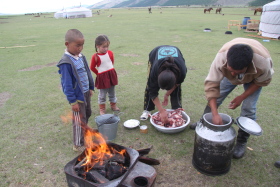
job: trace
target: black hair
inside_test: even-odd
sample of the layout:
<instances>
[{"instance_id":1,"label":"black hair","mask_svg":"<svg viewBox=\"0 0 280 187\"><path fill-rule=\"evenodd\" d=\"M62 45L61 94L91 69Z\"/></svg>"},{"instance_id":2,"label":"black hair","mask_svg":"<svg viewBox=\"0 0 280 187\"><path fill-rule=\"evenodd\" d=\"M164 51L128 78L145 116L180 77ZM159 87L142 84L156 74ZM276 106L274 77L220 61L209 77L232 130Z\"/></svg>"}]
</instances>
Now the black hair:
<instances>
[{"instance_id":1,"label":"black hair","mask_svg":"<svg viewBox=\"0 0 280 187\"><path fill-rule=\"evenodd\" d=\"M241 70L249 66L252 61L253 57L253 52L252 48L248 45L244 44L236 44L232 46L231 46L227 54L227 62L229 66L235 70Z\"/></svg>"},{"instance_id":2,"label":"black hair","mask_svg":"<svg viewBox=\"0 0 280 187\"><path fill-rule=\"evenodd\" d=\"M110 41L106 35L99 35L95 40L95 49L97 53L97 46L101 45L105 42L108 42L106 43L110 44Z\"/></svg>"},{"instance_id":3,"label":"black hair","mask_svg":"<svg viewBox=\"0 0 280 187\"><path fill-rule=\"evenodd\" d=\"M169 90L173 88L176 84L179 74L180 76L180 71L178 67L174 62L174 58L172 57L166 57L163 63L159 69L158 82L160 88L165 90Z\"/></svg>"},{"instance_id":4,"label":"black hair","mask_svg":"<svg viewBox=\"0 0 280 187\"><path fill-rule=\"evenodd\" d=\"M65 42L72 42L76 40L77 39L84 38L83 34L78 30L76 29L71 29L67 31L65 35Z\"/></svg>"}]
</instances>

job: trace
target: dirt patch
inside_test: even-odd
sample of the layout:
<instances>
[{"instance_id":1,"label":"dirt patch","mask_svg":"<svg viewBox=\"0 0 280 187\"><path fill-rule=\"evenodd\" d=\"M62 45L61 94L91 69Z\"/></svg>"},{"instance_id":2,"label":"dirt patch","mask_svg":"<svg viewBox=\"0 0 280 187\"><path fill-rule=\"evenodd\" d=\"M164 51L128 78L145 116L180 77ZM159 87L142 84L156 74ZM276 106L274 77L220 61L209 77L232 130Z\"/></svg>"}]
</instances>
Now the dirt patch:
<instances>
[{"instance_id":1,"label":"dirt patch","mask_svg":"<svg viewBox=\"0 0 280 187\"><path fill-rule=\"evenodd\" d=\"M49 63L45 65L37 65L27 68L19 70L17 71L33 71L41 69L47 67L54 66L58 63L56 62L51 62L53 63Z\"/></svg>"},{"instance_id":2,"label":"dirt patch","mask_svg":"<svg viewBox=\"0 0 280 187\"><path fill-rule=\"evenodd\" d=\"M28 45L26 46L18 46L4 47L0 47L1 49L12 48L16 48L29 47L33 47L37 45Z\"/></svg>"},{"instance_id":3,"label":"dirt patch","mask_svg":"<svg viewBox=\"0 0 280 187\"><path fill-rule=\"evenodd\" d=\"M248 36L257 38L266 39L273 40L280 41L279 39L278 39L267 37L256 35L252 35L250 34L246 36Z\"/></svg>"},{"instance_id":4,"label":"dirt patch","mask_svg":"<svg viewBox=\"0 0 280 187\"><path fill-rule=\"evenodd\" d=\"M135 57L139 57L139 55L135 54L119 54L122 56L126 56Z\"/></svg>"},{"instance_id":5,"label":"dirt patch","mask_svg":"<svg viewBox=\"0 0 280 187\"><path fill-rule=\"evenodd\" d=\"M118 69L117 74L119 77L123 77L129 74L129 72L124 70L119 70Z\"/></svg>"},{"instance_id":6,"label":"dirt patch","mask_svg":"<svg viewBox=\"0 0 280 187\"><path fill-rule=\"evenodd\" d=\"M144 63L140 62L133 62L132 65L144 65Z\"/></svg>"},{"instance_id":7,"label":"dirt patch","mask_svg":"<svg viewBox=\"0 0 280 187\"><path fill-rule=\"evenodd\" d=\"M7 92L4 92L0 93L0 107L1 107L5 104L7 100L8 100L13 96L9 93Z\"/></svg>"}]
</instances>

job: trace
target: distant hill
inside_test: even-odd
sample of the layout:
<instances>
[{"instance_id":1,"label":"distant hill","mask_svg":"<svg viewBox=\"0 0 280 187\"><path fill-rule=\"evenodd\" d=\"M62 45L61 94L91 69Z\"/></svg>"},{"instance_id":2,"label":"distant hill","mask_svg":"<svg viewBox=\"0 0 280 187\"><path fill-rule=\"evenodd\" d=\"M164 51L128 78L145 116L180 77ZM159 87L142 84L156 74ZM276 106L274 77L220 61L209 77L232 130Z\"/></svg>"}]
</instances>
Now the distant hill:
<instances>
[{"instance_id":1,"label":"distant hill","mask_svg":"<svg viewBox=\"0 0 280 187\"><path fill-rule=\"evenodd\" d=\"M252 0L104 0L100 2L90 6L88 6L88 8L93 9L101 9L114 8L135 7L139 7L160 6L174 6L193 5L203 5L201 6L213 5L232 6L232 5L245 6L249 4L247 3L254 1Z\"/></svg>"}]
</instances>

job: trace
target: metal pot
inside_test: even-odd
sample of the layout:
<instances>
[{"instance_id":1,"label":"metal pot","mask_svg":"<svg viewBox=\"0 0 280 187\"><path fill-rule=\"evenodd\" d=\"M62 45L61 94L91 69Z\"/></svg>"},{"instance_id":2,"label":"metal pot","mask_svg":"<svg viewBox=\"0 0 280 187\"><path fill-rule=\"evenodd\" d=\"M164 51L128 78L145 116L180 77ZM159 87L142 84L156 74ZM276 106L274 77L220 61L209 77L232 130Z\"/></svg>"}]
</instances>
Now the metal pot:
<instances>
[{"instance_id":1,"label":"metal pot","mask_svg":"<svg viewBox=\"0 0 280 187\"><path fill-rule=\"evenodd\" d=\"M235 140L236 134L235 130L232 126L233 120L228 114L219 113L223 121L224 125L216 125L212 123L212 113L205 113L203 117L200 122L196 128L195 133L194 150L192 163L195 168L202 173L210 175L221 175L226 173L230 170L231 162Z\"/></svg>"}]
</instances>

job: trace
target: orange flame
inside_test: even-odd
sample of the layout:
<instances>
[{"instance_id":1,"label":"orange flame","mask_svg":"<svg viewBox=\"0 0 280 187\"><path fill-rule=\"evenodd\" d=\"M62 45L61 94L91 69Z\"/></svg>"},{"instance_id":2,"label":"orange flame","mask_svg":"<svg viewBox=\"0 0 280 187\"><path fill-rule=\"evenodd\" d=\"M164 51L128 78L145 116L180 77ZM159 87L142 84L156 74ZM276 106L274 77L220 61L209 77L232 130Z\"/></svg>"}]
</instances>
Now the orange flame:
<instances>
[{"instance_id":1,"label":"orange flame","mask_svg":"<svg viewBox=\"0 0 280 187\"><path fill-rule=\"evenodd\" d=\"M85 170L87 172L92 168L95 166L102 166L106 160L110 159L112 157L116 154L120 154L120 155L124 156L126 152L126 149L121 149L123 150L118 151L112 147L108 146L106 141L102 135L102 134L97 131L97 130L90 128L86 123L85 125L81 125L85 132L84 137L86 149L85 151L86 159L85 163L81 165L86 165ZM73 120L73 116L72 112L73 111L69 112L64 116L60 116L62 121L66 124L71 122Z\"/></svg>"},{"instance_id":2,"label":"orange flame","mask_svg":"<svg viewBox=\"0 0 280 187\"><path fill-rule=\"evenodd\" d=\"M116 154L121 154L123 157L126 152L127 151L124 149L119 151L119 152L113 148L108 146L106 141L102 135L101 133L100 133L96 130L92 129L87 126L85 130L85 142L86 148L85 153L86 157L86 161L83 165L87 166L86 167L86 171L88 172L89 170L95 166L100 166L104 164L104 162L112 157Z\"/></svg>"}]
</instances>

